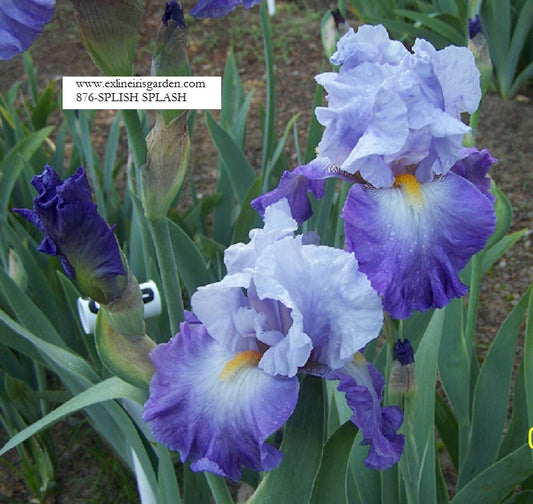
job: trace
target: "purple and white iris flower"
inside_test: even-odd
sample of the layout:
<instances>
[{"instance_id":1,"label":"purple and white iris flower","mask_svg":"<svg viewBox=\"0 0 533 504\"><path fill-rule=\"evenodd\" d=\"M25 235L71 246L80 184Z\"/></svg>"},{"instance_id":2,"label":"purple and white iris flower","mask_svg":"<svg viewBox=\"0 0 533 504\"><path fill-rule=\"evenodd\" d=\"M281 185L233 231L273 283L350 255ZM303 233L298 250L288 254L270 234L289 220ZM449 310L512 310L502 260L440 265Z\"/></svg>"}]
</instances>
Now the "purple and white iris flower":
<instances>
[{"instance_id":1,"label":"purple and white iris flower","mask_svg":"<svg viewBox=\"0 0 533 504\"><path fill-rule=\"evenodd\" d=\"M32 184L39 193L34 200L33 209L13 209L13 211L23 216L45 234L38 250L45 253L59 258L64 270L69 277L76 280L84 293L101 304L108 304L118 299L124 290L127 283L127 273L119 246L114 235L114 226L110 227L98 213L92 198L91 190L84 169L80 167L73 175L62 181L53 168L46 164L41 175L33 177Z\"/></svg>"},{"instance_id":2,"label":"purple and white iris flower","mask_svg":"<svg viewBox=\"0 0 533 504\"><path fill-rule=\"evenodd\" d=\"M394 409L394 422L387 421L391 409L380 407L382 385L379 380L345 376L345 368L350 368L354 355L379 334L382 323L381 301L365 275L360 272L354 256L342 250L316 245L316 235L293 235L298 223L291 217L288 201L283 199L266 209L264 228L251 230L249 243L231 245L225 253L226 275L221 281L199 288L190 301L194 314L188 314L177 335L166 344L159 345L151 354L156 368L143 418L150 423L155 439L180 453L182 460L190 460L193 471L207 470L238 481L244 466L257 471L274 469L281 462L282 454L264 441L285 423L295 409L299 388L297 373L327 370L318 374L346 382L346 390L356 395L366 393L364 400L355 405L354 421L365 433L365 442L378 447L369 454L372 467L383 469L398 461L403 437L395 433L402 420L401 411Z\"/></svg>"},{"instance_id":3,"label":"purple and white iris flower","mask_svg":"<svg viewBox=\"0 0 533 504\"><path fill-rule=\"evenodd\" d=\"M55 0L2 0L0 3L0 60L9 60L19 53L28 49L33 42L42 31L45 24L49 22L52 18L54 13Z\"/></svg>"},{"instance_id":4,"label":"purple and white iris flower","mask_svg":"<svg viewBox=\"0 0 533 504\"><path fill-rule=\"evenodd\" d=\"M494 160L486 150L466 149L462 147L463 136L471 129L461 121L461 114L475 112L481 97L478 71L469 49L450 46L438 52L428 41L418 39L410 52L399 42L390 40L384 26L361 26L356 34L352 28L339 42L331 61L340 67L339 71L320 74L316 79L327 91L328 106L316 108L317 119L325 128L316 159L296 169L292 177L285 176L278 188L260 197L251 204L261 212L267 204L287 195L287 179L300 190L291 211L300 222L307 214L303 202L308 192L319 193L316 184L331 176L353 182L341 216L345 222L346 249L355 253L361 271L367 275L372 285L383 298L384 309L394 318L406 318L415 310L444 307L451 299L466 294L466 288L459 280L458 273L475 253L482 249L495 228L495 215L487 172Z\"/></svg>"}]
</instances>

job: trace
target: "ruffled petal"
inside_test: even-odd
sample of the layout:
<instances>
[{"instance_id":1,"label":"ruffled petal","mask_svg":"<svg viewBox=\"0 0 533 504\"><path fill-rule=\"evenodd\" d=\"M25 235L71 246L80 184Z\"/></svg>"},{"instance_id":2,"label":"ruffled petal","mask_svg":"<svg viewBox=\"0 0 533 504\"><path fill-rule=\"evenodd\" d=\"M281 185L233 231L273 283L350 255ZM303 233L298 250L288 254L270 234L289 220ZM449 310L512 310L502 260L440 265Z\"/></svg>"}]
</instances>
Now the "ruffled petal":
<instances>
[{"instance_id":1,"label":"ruffled petal","mask_svg":"<svg viewBox=\"0 0 533 504\"><path fill-rule=\"evenodd\" d=\"M262 252L266 248L273 243L286 236L292 236L298 227L297 223L291 215L291 209L286 197L274 203L265 208L264 217L264 224L263 228L255 228L250 231L250 242L246 244L242 243L234 244L227 248L224 254L224 260L228 274L241 273L250 273L254 269L257 258Z\"/></svg>"},{"instance_id":2,"label":"ruffled petal","mask_svg":"<svg viewBox=\"0 0 533 504\"><path fill-rule=\"evenodd\" d=\"M255 471L267 471L276 468L281 463L282 453L264 441L285 423L292 413L297 401L299 387L297 378L273 377L256 368L257 356L252 352L236 354L219 345L208 333L204 326L187 316L187 321L181 324L179 333L167 343L159 345L150 353L156 369L150 384L150 394L144 410L143 419L151 424L151 431L156 440L179 452L183 462L189 460L194 471L208 471L238 481L245 466Z\"/></svg>"},{"instance_id":3,"label":"ruffled petal","mask_svg":"<svg viewBox=\"0 0 533 504\"><path fill-rule=\"evenodd\" d=\"M339 371L334 377L340 380L338 387L339 391L345 392L347 404L353 412L351 420L362 432L364 438L361 444L370 446L368 455L364 461L367 467L378 470L384 470L397 463L402 453L404 442L404 435L396 433L403 421L403 411L397 406L381 407L382 395L385 382L383 377L371 364L366 362L361 357L362 362L358 363L352 362Z\"/></svg>"},{"instance_id":4,"label":"ruffled petal","mask_svg":"<svg viewBox=\"0 0 533 504\"><path fill-rule=\"evenodd\" d=\"M365 275L360 272L354 256L342 250L324 246L302 245L300 237L283 239L268 248L258 259L254 279L254 283L259 299L269 299L277 301L289 310L292 323L283 342L283 352L275 345L266 351L259 366L271 374L292 375L306 362L294 363L288 368L287 356L292 355L298 346L295 342L302 333L308 336L312 343L312 361L325 365L332 369L340 368L360 349L379 334L382 324L382 311L380 299Z\"/></svg>"},{"instance_id":5,"label":"ruffled petal","mask_svg":"<svg viewBox=\"0 0 533 504\"><path fill-rule=\"evenodd\" d=\"M254 326L255 320L247 299L243 292L243 287L247 289L248 285L239 285L241 276L233 275L228 275L218 282L199 287L190 300L194 312L206 327L210 335L222 345L232 351L237 352L253 349L257 349ZM249 339L250 333L254 336Z\"/></svg>"},{"instance_id":6,"label":"ruffled petal","mask_svg":"<svg viewBox=\"0 0 533 504\"><path fill-rule=\"evenodd\" d=\"M490 193L491 183L490 178L487 176L489 168L497 161L486 148L479 152L476 148L466 148L461 152L462 158L452 168L453 172L468 180L493 203L496 198Z\"/></svg>"},{"instance_id":7,"label":"ruffled petal","mask_svg":"<svg viewBox=\"0 0 533 504\"><path fill-rule=\"evenodd\" d=\"M251 203L252 207L259 212L263 218L266 208L281 199L286 198L289 204L292 216L296 221L300 225L312 216L312 211L308 193L311 192L317 200L323 197L324 191L324 182L321 180L313 180L303 175L301 166L291 171L285 171L281 178L277 188L254 199Z\"/></svg>"},{"instance_id":8,"label":"ruffled petal","mask_svg":"<svg viewBox=\"0 0 533 504\"><path fill-rule=\"evenodd\" d=\"M390 41L384 26L361 26L356 33L351 30L340 39L337 51L332 57L332 62L341 66L338 73L328 72L318 75L315 80L327 90L327 107L316 107L316 119L326 128L318 147L320 156L330 167L335 166L341 172L354 175L359 174L368 183L376 187L391 187L395 176L409 170L410 166L420 164L417 175L422 182L432 180L433 176L447 173L460 157L463 135L471 129L461 121L461 113L475 111L480 99L479 73L469 49L455 47L437 51L429 42L419 39L415 44L413 54L406 50L401 43Z\"/></svg>"},{"instance_id":9,"label":"ruffled petal","mask_svg":"<svg viewBox=\"0 0 533 504\"><path fill-rule=\"evenodd\" d=\"M480 73L475 64L474 56L470 50L464 47L450 46L438 51L428 42L422 39L417 39L413 47L414 54L432 61L434 72L439 82L442 91L444 102L444 110L453 116L458 117L461 112L473 113L477 110L481 98Z\"/></svg>"},{"instance_id":10,"label":"ruffled petal","mask_svg":"<svg viewBox=\"0 0 533 504\"><path fill-rule=\"evenodd\" d=\"M0 60L8 60L14 57L15 55L28 49L33 42L42 31L45 24L49 22L52 18L54 13L55 0L3 0L0 3Z\"/></svg>"},{"instance_id":11,"label":"ruffled petal","mask_svg":"<svg viewBox=\"0 0 533 504\"><path fill-rule=\"evenodd\" d=\"M352 186L345 204L342 217L345 222L346 243L348 251L353 251L359 262L359 267L369 278L373 286L383 298L384 309L395 318L407 318L413 310L424 310L443 307L453 298L466 294L466 287L459 281L458 274L474 254L482 249L495 228L495 214L491 202L467 180L451 172L438 180L419 185L419 195L410 194L399 187L387 189L366 189L358 185Z\"/></svg>"},{"instance_id":12,"label":"ruffled petal","mask_svg":"<svg viewBox=\"0 0 533 504\"><path fill-rule=\"evenodd\" d=\"M376 63L380 64L397 65L409 54L402 42L390 40L386 29L381 25L376 26L364 25L358 29L357 33L351 28L339 41L337 45L337 50L330 59L333 64L338 65L343 65L344 69L352 68L366 62Z\"/></svg>"}]
</instances>

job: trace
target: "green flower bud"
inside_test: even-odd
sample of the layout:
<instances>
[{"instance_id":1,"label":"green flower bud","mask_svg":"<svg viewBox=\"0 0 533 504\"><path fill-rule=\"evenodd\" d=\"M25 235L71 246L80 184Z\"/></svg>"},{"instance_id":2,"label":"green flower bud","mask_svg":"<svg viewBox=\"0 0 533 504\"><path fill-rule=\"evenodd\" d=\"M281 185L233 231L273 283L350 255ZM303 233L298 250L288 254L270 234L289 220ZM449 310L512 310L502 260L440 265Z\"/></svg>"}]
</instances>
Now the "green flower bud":
<instances>
[{"instance_id":1,"label":"green flower bud","mask_svg":"<svg viewBox=\"0 0 533 504\"><path fill-rule=\"evenodd\" d=\"M151 351L156 345L147 335L141 335L134 337L126 336L118 331L107 321L103 311L99 311L97 318L95 330L95 340L98 353L105 366L118 377L141 388L147 388L155 369L149 355Z\"/></svg>"},{"instance_id":2,"label":"green flower bud","mask_svg":"<svg viewBox=\"0 0 533 504\"><path fill-rule=\"evenodd\" d=\"M106 75L117 75L122 76L133 75L133 60L138 40L138 34L142 19L143 7L143 0L72 0L76 20L85 43L86 48L91 58L99 69Z\"/></svg>"},{"instance_id":3,"label":"green flower bud","mask_svg":"<svg viewBox=\"0 0 533 504\"><path fill-rule=\"evenodd\" d=\"M482 32L479 32L470 40L468 46L474 55L475 59L476 65L481 74L480 81L482 93L484 95L488 89L492 81L493 69L492 61L491 61L487 39L485 37Z\"/></svg>"},{"instance_id":4,"label":"green flower bud","mask_svg":"<svg viewBox=\"0 0 533 504\"><path fill-rule=\"evenodd\" d=\"M166 125L164 119L159 113L155 125L146 138L147 146L147 162L142 171L142 178L141 197L146 218L159 219L165 218L168 211L182 184L187 171L190 147L190 142L186 119L188 114L183 113Z\"/></svg>"},{"instance_id":5,"label":"green flower bud","mask_svg":"<svg viewBox=\"0 0 533 504\"><path fill-rule=\"evenodd\" d=\"M183 12L180 5L174 1L166 3L165 11L161 19L161 24L156 37L156 44L153 54L151 72L153 76L187 76L191 74L186 47L186 27ZM181 114L181 110L162 110L158 114L162 114L167 124L174 118Z\"/></svg>"},{"instance_id":6,"label":"green flower bud","mask_svg":"<svg viewBox=\"0 0 533 504\"><path fill-rule=\"evenodd\" d=\"M345 34L349 29L349 25L344 18L338 8L325 13L322 18L321 25L321 37L322 43L326 57L330 58L335 51L337 43L341 36Z\"/></svg>"},{"instance_id":7,"label":"green flower bud","mask_svg":"<svg viewBox=\"0 0 533 504\"><path fill-rule=\"evenodd\" d=\"M144 334L144 305L140 288L136 279L128 267L127 283L119 298L110 303L101 305L101 310L107 322L125 336L135 337Z\"/></svg>"}]
</instances>

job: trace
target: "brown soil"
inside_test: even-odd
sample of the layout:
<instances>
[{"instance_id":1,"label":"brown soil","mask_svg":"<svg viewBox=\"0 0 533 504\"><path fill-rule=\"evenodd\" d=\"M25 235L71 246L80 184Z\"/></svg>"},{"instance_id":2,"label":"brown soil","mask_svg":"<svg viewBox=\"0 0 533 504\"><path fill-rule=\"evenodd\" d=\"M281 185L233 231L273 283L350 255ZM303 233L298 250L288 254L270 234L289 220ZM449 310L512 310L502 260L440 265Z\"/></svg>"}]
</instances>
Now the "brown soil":
<instances>
[{"instance_id":1,"label":"brown soil","mask_svg":"<svg viewBox=\"0 0 533 504\"><path fill-rule=\"evenodd\" d=\"M292 2L277 2L278 13L272 20L276 55L276 96L277 129L280 136L287 122L294 114L300 114L297 122L301 146L305 145L305 136L312 112L311 108L315 87L313 76L321 71L325 62L322 52L319 33L321 13L330 6L319 0L300 0ZM511 201L514 213L512 230L533 229L533 147L530 139L533 132L533 93L531 89L512 100L504 101L497 95L489 94L482 105L477 144L479 148L487 147L499 161L492 170L492 176ZM261 157L261 144L259 108L264 99L265 77L258 9L254 8L219 20L194 20L187 16L190 61L195 75L221 75L231 42L234 47L245 90L254 90L249 122L246 153L253 166L259 166ZM533 280L531 236L528 232L483 278L478 325L478 339L481 350L487 347L508 312ZM74 23L69 0L57 0L56 15L31 50L41 86L64 75L99 75L98 71L86 53ZM102 474L91 456L77 456L65 453L57 467L59 489L56 502L119 502L115 488L108 497L93 488L92 497L74 483L79 474L84 474L84 481L93 481ZM211 194L216 175L216 153L205 127L203 116L199 113L195 133L191 163L197 190L205 195ZM143 76L149 73L153 37L159 25L159 16L165 2L147 0L145 19L142 28L137 56L136 71ZM0 502L27 502L30 497L20 478L0 464ZM9 62L0 62L0 91L5 92L12 83L25 78L20 56ZM104 144L113 112L103 111L98 113L98 125L94 133L95 146ZM288 142L286 153L291 164L296 165L296 152L292 143ZM185 12L189 11L194 2L187 0L183 2ZM73 429L68 422L63 422L59 432ZM65 436L57 433L58 442L65 442Z\"/></svg>"}]
</instances>

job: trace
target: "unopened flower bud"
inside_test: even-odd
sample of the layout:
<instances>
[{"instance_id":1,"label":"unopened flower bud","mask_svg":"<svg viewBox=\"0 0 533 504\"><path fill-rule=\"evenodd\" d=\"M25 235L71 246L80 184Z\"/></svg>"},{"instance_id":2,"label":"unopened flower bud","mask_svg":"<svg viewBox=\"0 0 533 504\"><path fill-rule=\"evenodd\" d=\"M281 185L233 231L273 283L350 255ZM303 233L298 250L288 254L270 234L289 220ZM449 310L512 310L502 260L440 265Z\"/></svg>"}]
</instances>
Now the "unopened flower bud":
<instances>
[{"instance_id":1,"label":"unopened flower bud","mask_svg":"<svg viewBox=\"0 0 533 504\"><path fill-rule=\"evenodd\" d=\"M414 354L413 349L408 339L404 339L403 341L399 340L396 343L393 352L393 359L388 385L388 394L390 403L396 405L403 407L405 398L416 393L417 391L414 362Z\"/></svg>"},{"instance_id":2,"label":"unopened flower bud","mask_svg":"<svg viewBox=\"0 0 533 504\"><path fill-rule=\"evenodd\" d=\"M175 0L167 3L156 38L156 44L153 55L152 62L152 75L157 76L183 76L190 75L190 70L186 48L186 27L183 12L180 5Z\"/></svg>"},{"instance_id":3,"label":"unopened flower bud","mask_svg":"<svg viewBox=\"0 0 533 504\"><path fill-rule=\"evenodd\" d=\"M183 12L181 6L175 1L171 1L166 4L164 13L161 19L161 24L157 33L155 49L153 54L151 72L153 76L187 76L191 74L186 47L186 27ZM161 110L157 113L162 115L167 123L180 114L181 110Z\"/></svg>"},{"instance_id":4,"label":"unopened flower bud","mask_svg":"<svg viewBox=\"0 0 533 504\"><path fill-rule=\"evenodd\" d=\"M114 227L110 227L98 213L85 172L81 166L74 174L63 181L51 166L46 165L41 175L33 177L32 183L39 193L34 200L33 209L13 209L40 229L45 235L37 250L58 257L66 274L78 284L82 292L101 305L108 314L109 321L125 335L143 335L144 327L143 315L144 307L138 284L131 272L114 234Z\"/></svg>"},{"instance_id":5,"label":"unopened flower bud","mask_svg":"<svg viewBox=\"0 0 533 504\"><path fill-rule=\"evenodd\" d=\"M469 42L468 46L475 58L476 65L481 74L480 80L482 93L484 95L488 89L492 79L493 68L490 56L488 44L487 40L483 34L480 20L477 14L474 19L469 19Z\"/></svg>"},{"instance_id":6,"label":"unopened flower bud","mask_svg":"<svg viewBox=\"0 0 533 504\"><path fill-rule=\"evenodd\" d=\"M138 39L139 30L141 25L143 9L143 0L72 0L76 20L85 43L87 51L96 65L104 74L123 76L133 75L133 61Z\"/></svg>"},{"instance_id":7,"label":"unopened flower bud","mask_svg":"<svg viewBox=\"0 0 533 504\"><path fill-rule=\"evenodd\" d=\"M53 168L46 165L41 175L33 177L32 184L39 193L33 203L33 209L12 209L16 213L22 215L44 233L44 237L37 250L59 258L66 274L77 282L84 294L103 305L114 302L122 295L127 283L127 265L114 234L114 227L110 227L98 213L85 172L81 167L71 176L62 181Z\"/></svg>"},{"instance_id":8,"label":"unopened flower bud","mask_svg":"<svg viewBox=\"0 0 533 504\"><path fill-rule=\"evenodd\" d=\"M95 332L96 347L100 358L107 368L120 378L141 388L147 388L155 369L149 355L150 351L157 345L147 336L143 334L134 337L129 337L116 330L114 326L110 324L103 312L99 312L96 323Z\"/></svg>"},{"instance_id":9,"label":"unopened flower bud","mask_svg":"<svg viewBox=\"0 0 533 504\"><path fill-rule=\"evenodd\" d=\"M190 142L186 119L186 113L181 114L166 125L162 116L158 115L155 125L146 138L148 152L146 165L142 168L142 180L141 197L146 218L159 219L165 218L167 213L183 182L188 166Z\"/></svg>"},{"instance_id":10,"label":"unopened flower bud","mask_svg":"<svg viewBox=\"0 0 533 504\"><path fill-rule=\"evenodd\" d=\"M345 34L350 27L342 15L339 9L334 9L325 13L322 19L321 26L321 37L324 50L326 57L330 58L335 51L337 43L341 36Z\"/></svg>"}]
</instances>

